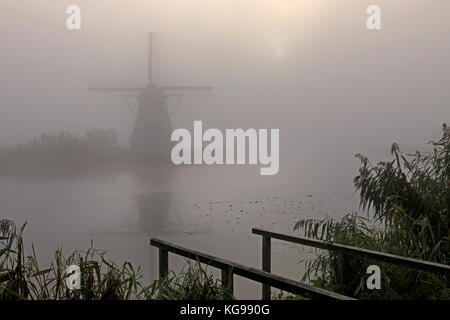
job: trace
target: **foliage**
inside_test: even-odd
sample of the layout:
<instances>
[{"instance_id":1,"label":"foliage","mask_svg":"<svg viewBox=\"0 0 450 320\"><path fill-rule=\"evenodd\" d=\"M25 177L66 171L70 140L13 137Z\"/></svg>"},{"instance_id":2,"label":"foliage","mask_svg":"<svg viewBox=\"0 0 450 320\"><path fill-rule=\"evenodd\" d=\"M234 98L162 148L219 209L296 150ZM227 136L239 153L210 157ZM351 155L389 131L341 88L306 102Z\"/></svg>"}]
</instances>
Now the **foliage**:
<instances>
[{"instance_id":1,"label":"foliage","mask_svg":"<svg viewBox=\"0 0 450 320\"><path fill-rule=\"evenodd\" d=\"M48 268L43 269L39 266L33 245L31 255L25 257L22 233L25 225L17 231L13 222L8 220L0 220L0 300L70 300L74 299L91 300L108 300L145 299L151 297L151 287L143 287L140 282L142 275L139 269L135 270L129 261L119 266L105 258L105 252L91 248L85 252L76 251L65 259L60 248L54 252L54 260ZM72 274L67 274L66 270L71 265L79 265L81 273L81 290L69 290L66 285L66 280Z\"/></svg>"},{"instance_id":2,"label":"foliage","mask_svg":"<svg viewBox=\"0 0 450 320\"><path fill-rule=\"evenodd\" d=\"M276 290L272 289L271 301L272 300L309 300L309 298L302 296L293 294L280 290Z\"/></svg>"},{"instance_id":3,"label":"foliage","mask_svg":"<svg viewBox=\"0 0 450 320\"><path fill-rule=\"evenodd\" d=\"M85 136L80 136L66 132L61 132L53 134L42 134L38 137L33 138L30 142L11 148L0 150L0 168L4 171L20 168L50 167L52 168L110 161L116 158L120 155L120 149L117 142L116 134L114 130L92 129L86 131Z\"/></svg>"},{"instance_id":4,"label":"foliage","mask_svg":"<svg viewBox=\"0 0 450 320\"><path fill-rule=\"evenodd\" d=\"M156 282L156 291L157 289L156 299L161 300L231 300L233 297L229 290L222 285L219 281L214 279L212 275L207 273L207 269L202 267L199 261L193 264L188 262L183 271L178 275L170 271L166 276L166 277Z\"/></svg>"},{"instance_id":5,"label":"foliage","mask_svg":"<svg viewBox=\"0 0 450 320\"><path fill-rule=\"evenodd\" d=\"M177 275L171 272L163 279L155 281L150 286L144 286L141 282L143 275L140 268L135 269L130 262L126 262L119 266L107 259L104 251L91 248L84 252L76 251L66 258L60 248L54 252L54 260L49 267L44 269L39 266L33 245L31 255L25 256L22 235L25 225L17 230L13 221L2 219L0 223L0 300L123 300L136 299L140 300L157 299L164 300L168 299L195 300L218 300L233 299L232 294L217 281L198 262L194 265L188 263L181 274ZM80 289L69 290L66 281L71 274L66 272L67 268L72 265L80 266L81 278Z\"/></svg>"},{"instance_id":6,"label":"foliage","mask_svg":"<svg viewBox=\"0 0 450 320\"><path fill-rule=\"evenodd\" d=\"M450 132L444 123L442 138L436 142L431 141L434 150L430 152L417 152L407 158L400 153L398 145L394 143L391 149L394 159L390 162L381 162L372 167L366 158L358 154L357 157L361 159L362 164L359 175L354 180L356 188L360 191L362 209L373 209L375 219L384 225L386 232L396 235L395 241L408 249L408 255L423 259L446 264L450 264L450 244L449 240L450 230Z\"/></svg>"},{"instance_id":7,"label":"foliage","mask_svg":"<svg viewBox=\"0 0 450 320\"><path fill-rule=\"evenodd\" d=\"M355 186L360 195L361 207L371 219L362 217L355 213L347 215L338 222L328 218L321 220L300 220L293 229L303 229L306 236L333 242L446 264L450 263L450 244L449 240L450 230L450 131L444 123L442 138L436 142L430 142L434 149L429 152L417 152L413 155L404 156L396 143L390 148L394 159L389 162L381 162L373 166L368 159L360 154L355 155L361 162L360 174L354 179ZM345 281L345 285L340 284L337 270L338 256L333 253L327 254L321 253L313 260L308 262L307 271L303 280L313 281L317 285L363 298L406 299L449 299L450 280L444 275L437 275L377 262L382 270L382 289L369 292L365 288L366 267L376 262L353 258L348 259L348 273L352 276Z\"/></svg>"}]
</instances>

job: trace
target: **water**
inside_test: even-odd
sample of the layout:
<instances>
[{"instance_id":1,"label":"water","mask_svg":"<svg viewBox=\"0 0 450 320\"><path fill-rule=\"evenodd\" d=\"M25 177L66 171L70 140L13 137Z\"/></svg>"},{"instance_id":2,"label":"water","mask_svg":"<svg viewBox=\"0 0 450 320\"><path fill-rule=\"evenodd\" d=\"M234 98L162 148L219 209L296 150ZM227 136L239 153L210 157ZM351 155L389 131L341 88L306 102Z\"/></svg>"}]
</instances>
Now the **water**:
<instances>
[{"instance_id":1,"label":"water","mask_svg":"<svg viewBox=\"0 0 450 320\"><path fill-rule=\"evenodd\" d=\"M251 227L261 227L283 232L291 232L295 222L302 218L321 218L327 215L337 217L357 208L357 202L350 192L337 191L311 192L320 188L310 183L301 183L310 179L307 172L287 170L274 177L260 177L258 168L246 166L224 167L193 166L189 167L99 169L89 172L44 173L31 177L0 177L0 201L2 210L0 217L12 219L18 224L28 221L25 236L26 244L34 243L40 264L47 265L55 249L61 246L66 254L76 249L88 249L92 240L96 248L106 250L109 257L119 263L128 260L141 267L145 275L144 282L148 283L157 277L157 250L149 246L149 238L156 237L184 246L245 264L259 267L261 262L261 237L251 234ZM300 261L311 256L310 250L296 245L274 241L272 252L272 272L298 280L303 273L303 265ZM236 276L235 290L237 298L260 298L260 285ZM170 254L170 268L179 271L184 263L182 258Z\"/></svg>"}]
</instances>

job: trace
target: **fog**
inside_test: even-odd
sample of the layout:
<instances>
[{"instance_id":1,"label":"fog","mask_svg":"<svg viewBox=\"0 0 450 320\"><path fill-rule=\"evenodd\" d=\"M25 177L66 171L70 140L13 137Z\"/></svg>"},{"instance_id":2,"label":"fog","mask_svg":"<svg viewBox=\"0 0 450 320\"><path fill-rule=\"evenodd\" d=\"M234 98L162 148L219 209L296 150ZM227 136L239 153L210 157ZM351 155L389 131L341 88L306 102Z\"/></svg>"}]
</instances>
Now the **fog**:
<instances>
[{"instance_id":1,"label":"fog","mask_svg":"<svg viewBox=\"0 0 450 320\"><path fill-rule=\"evenodd\" d=\"M65 8L74 1L5 1L1 4L1 92L0 145L9 145L23 142L44 131L59 130L81 131L91 127L112 127L119 132L122 143L126 143L134 119L120 98L109 95L97 96L87 92L88 84L145 83L147 66L147 32L156 32L155 82L159 84L206 84L215 86L214 93L208 97L185 99L173 117L174 126L190 126L193 119L202 119L213 127L275 127L281 129L284 159L310 154L316 159L327 157L346 162L355 151L376 152L395 140L412 147L432 136L449 114L449 43L450 24L445 18L450 8L448 1L376 1L382 9L382 31L370 32L365 28L367 1L268 1L128 1L125 6L122 1L76 1L82 10L82 30L70 31L65 28Z\"/></svg>"},{"instance_id":2,"label":"fog","mask_svg":"<svg viewBox=\"0 0 450 320\"><path fill-rule=\"evenodd\" d=\"M0 8L0 149L26 143L39 134L66 131L81 135L90 128L115 129L121 147L128 148L136 117L137 100L128 98L128 106L118 93L88 91L88 87L144 87L148 82L148 34L153 31L153 82L157 85L197 85L215 87L211 92L188 94L178 102L176 97L168 97L171 127L192 129L194 120L202 120L204 128L255 128L280 129L280 167L277 176L259 176L259 168L248 166L223 167L189 166L168 172L150 169L144 172L107 174L98 178L90 173L78 179L60 177L49 182L0 179L2 215L20 222L29 221L29 236L47 255L60 244L70 249L87 247L90 238L119 257L141 264L152 277L155 260L141 253L148 251L148 237L161 234L178 242L254 265L260 260L253 254L259 242L248 234L252 226L270 226L278 230L290 230L298 218L345 214L358 202L349 198L353 191L352 180L360 166L353 154L362 152L375 162L387 159L392 142L398 142L402 151L408 153L424 147L428 140L439 137L442 123L450 121L450 2L446 0L344 0L217 0L211 1L151 0L63 0L1 0ZM274 271L297 277L297 255L287 255L285 249L274 246L274 251L283 251L280 261L293 260L283 264L274 262ZM366 8L373 3L381 7L382 30L370 32L366 27ZM81 7L81 30L68 30L66 8L73 3ZM249 286L237 284L237 291L251 296Z\"/></svg>"},{"instance_id":3,"label":"fog","mask_svg":"<svg viewBox=\"0 0 450 320\"><path fill-rule=\"evenodd\" d=\"M349 183L358 165L352 157L355 152L361 152L377 158L386 157L391 143L396 141L407 151L413 151L429 139L437 136L442 122L449 119L450 79L450 24L445 17L450 9L449 1L375 1L382 8L382 31L368 31L365 25L367 7L372 1L158 1L76 1L82 11L82 30L68 31L65 26L66 7L75 1L16 1L4 0L0 5L1 74L0 103L0 146L9 146L25 142L43 132L59 131L82 132L89 128L113 128L118 132L120 144L127 145L135 118L119 95L87 92L89 85L145 85L148 57L148 32L155 32L154 51L154 80L156 84L213 85L215 90L207 96L184 97L172 117L172 126L192 128L193 120L203 120L206 126L221 128L280 128L280 175L300 166L310 171L330 171L325 175L337 185ZM172 98L168 104L170 109L176 102Z\"/></svg>"}]
</instances>

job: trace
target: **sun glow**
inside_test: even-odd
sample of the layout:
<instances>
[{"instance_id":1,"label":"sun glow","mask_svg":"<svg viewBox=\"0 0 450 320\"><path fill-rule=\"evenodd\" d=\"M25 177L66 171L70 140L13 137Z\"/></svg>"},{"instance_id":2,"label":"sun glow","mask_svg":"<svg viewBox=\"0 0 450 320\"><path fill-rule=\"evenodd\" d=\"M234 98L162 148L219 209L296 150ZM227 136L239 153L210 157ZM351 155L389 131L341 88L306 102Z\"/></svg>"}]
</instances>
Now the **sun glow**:
<instances>
[{"instance_id":1,"label":"sun glow","mask_svg":"<svg viewBox=\"0 0 450 320\"><path fill-rule=\"evenodd\" d=\"M283 18L288 19L311 14L315 12L321 5L316 3L318 1L302 0L263 0L260 7L265 8L266 12L276 18Z\"/></svg>"},{"instance_id":2,"label":"sun glow","mask_svg":"<svg viewBox=\"0 0 450 320\"><path fill-rule=\"evenodd\" d=\"M263 39L266 43L268 51L273 55L279 59L283 58L287 55L289 47L293 46L306 39L313 33L325 12L323 3L319 1L305 0L261 0L256 8L259 8L261 16L265 23L261 27L260 34L265 30Z\"/></svg>"}]
</instances>

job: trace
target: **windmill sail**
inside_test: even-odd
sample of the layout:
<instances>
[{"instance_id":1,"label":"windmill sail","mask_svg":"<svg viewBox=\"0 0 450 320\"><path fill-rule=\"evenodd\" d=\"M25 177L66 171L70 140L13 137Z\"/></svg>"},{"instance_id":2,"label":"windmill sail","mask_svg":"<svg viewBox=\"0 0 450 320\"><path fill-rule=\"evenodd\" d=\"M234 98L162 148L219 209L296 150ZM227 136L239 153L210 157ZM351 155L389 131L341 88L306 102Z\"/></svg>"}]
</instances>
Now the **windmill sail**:
<instances>
[{"instance_id":1,"label":"windmill sail","mask_svg":"<svg viewBox=\"0 0 450 320\"><path fill-rule=\"evenodd\" d=\"M98 87L91 87L87 89L89 90L87 91L105 92L118 92L135 91L141 91L144 89L142 88L116 88Z\"/></svg>"},{"instance_id":2,"label":"windmill sail","mask_svg":"<svg viewBox=\"0 0 450 320\"><path fill-rule=\"evenodd\" d=\"M152 72L153 74L153 35L150 31L149 35L149 39L148 56L148 79L149 83L153 83Z\"/></svg>"},{"instance_id":3,"label":"windmill sail","mask_svg":"<svg viewBox=\"0 0 450 320\"><path fill-rule=\"evenodd\" d=\"M153 34L149 32L148 41L148 67L147 71L148 85L144 87L137 86L133 87L117 86L119 87L104 87L98 86L89 88L89 91L104 92L114 92L119 93L122 98L131 97L137 98L138 102L138 109L136 113L136 119L133 131L130 140L131 146L137 153L156 158L170 159L171 139L172 127L167 102L168 96L174 96L179 98L189 92L202 92L214 90L212 86L192 86L174 85L156 86L153 82ZM120 94L123 92L130 92L133 94Z\"/></svg>"}]
</instances>

